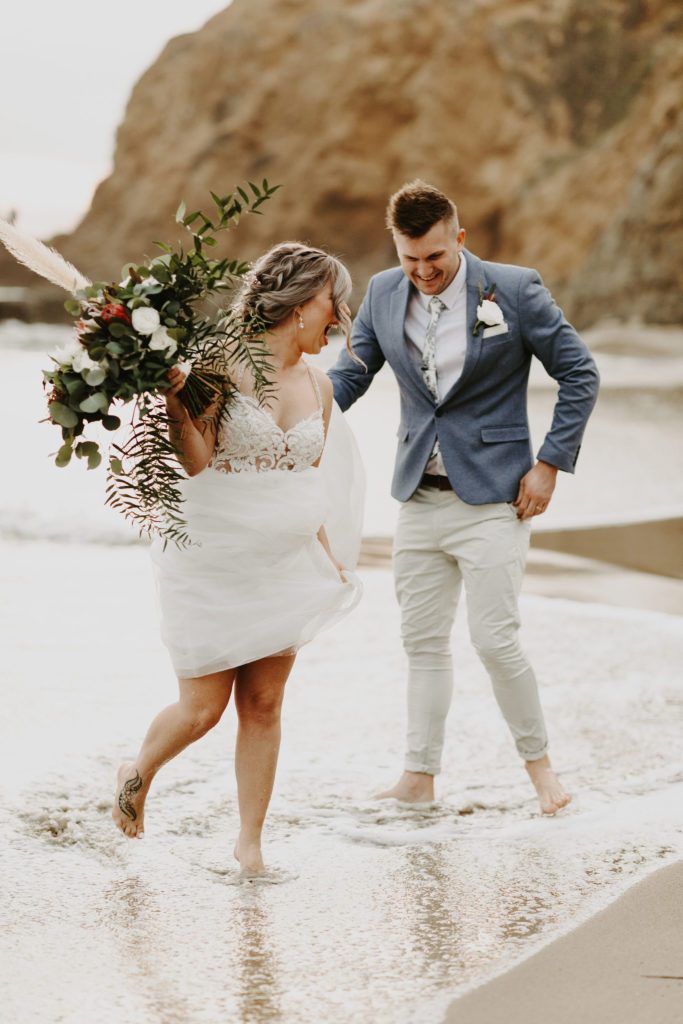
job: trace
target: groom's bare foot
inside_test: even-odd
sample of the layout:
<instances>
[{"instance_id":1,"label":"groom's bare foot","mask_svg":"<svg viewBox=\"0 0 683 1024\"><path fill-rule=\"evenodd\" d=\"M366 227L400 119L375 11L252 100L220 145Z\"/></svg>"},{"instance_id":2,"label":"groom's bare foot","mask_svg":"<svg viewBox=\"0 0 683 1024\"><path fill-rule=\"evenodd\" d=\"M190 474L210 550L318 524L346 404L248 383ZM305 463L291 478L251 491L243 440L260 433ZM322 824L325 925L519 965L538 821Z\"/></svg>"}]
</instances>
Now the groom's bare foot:
<instances>
[{"instance_id":1,"label":"groom's bare foot","mask_svg":"<svg viewBox=\"0 0 683 1024\"><path fill-rule=\"evenodd\" d=\"M234 850L234 856L240 865L240 874L250 877L264 875L266 871L262 856L260 842L256 841L251 841L238 838Z\"/></svg>"},{"instance_id":2,"label":"groom's bare foot","mask_svg":"<svg viewBox=\"0 0 683 1024\"><path fill-rule=\"evenodd\" d=\"M537 793L542 814L552 815L568 804L572 799L570 794L565 791L550 764L547 754L535 761L526 761L525 766Z\"/></svg>"},{"instance_id":3,"label":"groom's bare foot","mask_svg":"<svg viewBox=\"0 0 683 1024\"><path fill-rule=\"evenodd\" d=\"M386 799L390 798L409 803L426 803L434 801L434 776L426 773L418 772L404 771L396 785L391 788L375 795L375 799Z\"/></svg>"},{"instance_id":4,"label":"groom's bare foot","mask_svg":"<svg viewBox=\"0 0 683 1024\"><path fill-rule=\"evenodd\" d=\"M134 764L125 764L120 767L117 776L117 782L115 802L112 811L112 817L115 823L127 837L141 839L144 835L144 804L148 786L144 786L143 780Z\"/></svg>"}]
</instances>

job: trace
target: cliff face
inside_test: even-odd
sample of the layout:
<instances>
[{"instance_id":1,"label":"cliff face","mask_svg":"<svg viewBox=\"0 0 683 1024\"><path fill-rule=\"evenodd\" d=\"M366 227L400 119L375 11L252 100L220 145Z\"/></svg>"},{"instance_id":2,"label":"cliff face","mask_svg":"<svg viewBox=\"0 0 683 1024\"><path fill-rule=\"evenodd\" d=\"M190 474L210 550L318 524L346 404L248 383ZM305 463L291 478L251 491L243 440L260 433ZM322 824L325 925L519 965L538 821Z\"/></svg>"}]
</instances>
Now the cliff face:
<instances>
[{"instance_id":1,"label":"cliff face","mask_svg":"<svg viewBox=\"0 0 683 1024\"><path fill-rule=\"evenodd\" d=\"M571 319L580 326L610 316L671 323L683 321L683 293L675 274L683 236L680 195L683 178L683 138L680 103L683 74L683 15L665 0L439 0L237 0L197 33L173 39L135 88L118 134L113 174L97 190L91 210L74 233L56 243L89 276L116 277L123 262L153 252L152 239L174 241L180 236L172 218L179 201L209 210L209 189L225 194L247 179L284 185L263 216L244 219L231 244L237 254L252 257L278 239L295 238L326 247L347 261L361 295L369 274L395 262L391 240L383 224L387 195L416 175L444 189L457 203L470 248L482 257L537 267Z\"/></svg>"}]
</instances>

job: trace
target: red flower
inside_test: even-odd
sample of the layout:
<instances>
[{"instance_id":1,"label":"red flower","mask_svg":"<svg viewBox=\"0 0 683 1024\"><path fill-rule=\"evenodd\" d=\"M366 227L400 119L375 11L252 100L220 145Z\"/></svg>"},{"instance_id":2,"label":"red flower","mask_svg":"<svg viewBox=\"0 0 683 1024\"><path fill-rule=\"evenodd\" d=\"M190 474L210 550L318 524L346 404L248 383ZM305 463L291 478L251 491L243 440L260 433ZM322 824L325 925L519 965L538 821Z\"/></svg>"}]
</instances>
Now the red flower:
<instances>
[{"instance_id":1,"label":"red flower","mask_svg":"<svg viewBox=\"0 0 683 1024\"><path fill-rule=\"evenodd\" d=\"M131 323L131 320L122 304L109 303L104 306L100 312L100 317L104 322L108 322L113 319L120 319L124 320L128 323Z\"/></svg>"}]
</instances>

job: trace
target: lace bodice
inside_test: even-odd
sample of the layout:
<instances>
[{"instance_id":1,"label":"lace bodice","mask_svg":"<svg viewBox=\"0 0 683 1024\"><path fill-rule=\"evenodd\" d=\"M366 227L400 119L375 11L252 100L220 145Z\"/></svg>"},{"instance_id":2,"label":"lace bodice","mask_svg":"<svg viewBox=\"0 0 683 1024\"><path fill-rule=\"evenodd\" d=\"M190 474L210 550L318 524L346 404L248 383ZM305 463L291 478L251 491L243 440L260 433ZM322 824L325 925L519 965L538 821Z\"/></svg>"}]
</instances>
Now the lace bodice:
<instances>
[{"instance_id":1,"label":"lace bodice","mask_svg":"<svg viewBox=\"0 0 683 1024\"><path fill-rule=\"evenodd\" d=\"M318 409L285 431L275 421L269 411L251 397L236 391L230 403L229 412L224 415L219 426L214 452L208 466L222 472L264 472L274 470L302 471L315 463L322 453L325 438L322 403L319 386L309 366L308 370L318 401Z\"/></svg>"}]
</instances>

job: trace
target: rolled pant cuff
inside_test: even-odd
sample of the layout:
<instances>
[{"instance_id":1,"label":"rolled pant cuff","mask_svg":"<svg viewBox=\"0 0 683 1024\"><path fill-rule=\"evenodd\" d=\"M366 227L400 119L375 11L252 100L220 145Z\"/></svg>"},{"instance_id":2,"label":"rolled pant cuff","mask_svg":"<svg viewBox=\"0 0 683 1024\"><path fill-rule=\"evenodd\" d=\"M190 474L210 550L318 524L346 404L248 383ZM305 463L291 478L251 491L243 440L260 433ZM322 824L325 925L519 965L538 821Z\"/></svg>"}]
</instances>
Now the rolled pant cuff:
<instances>
[{"instance_id":1,"label":"rolled pant cuff","mask_svg":"<svg viewBox=\"0 0 683 1024\"><path fill-rule=\"evenodd\" d=\"M435 776L439 774L441 769L440 766L436 767L427 765L426 764L414 761L406 761L404 764L404 771L419 773Z\"/></svg>"},{"instance_id":2,"label":"rolled pant cuff","mask_svg":"<svg viewBox=\"0 0 683 1024\"><path fill-rule=\"evenodd\" d=\"M532 753L523 753L519 751L521 757L526 761L534 761L542 759L547 754L549 749L549 745L547 743L540 752L531 754Z\"/></svg>"}]
</instances>

